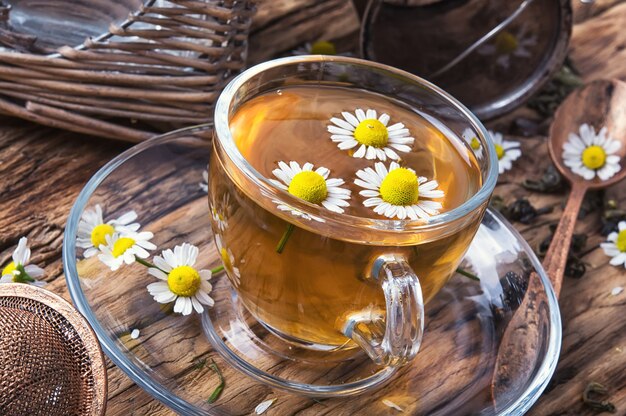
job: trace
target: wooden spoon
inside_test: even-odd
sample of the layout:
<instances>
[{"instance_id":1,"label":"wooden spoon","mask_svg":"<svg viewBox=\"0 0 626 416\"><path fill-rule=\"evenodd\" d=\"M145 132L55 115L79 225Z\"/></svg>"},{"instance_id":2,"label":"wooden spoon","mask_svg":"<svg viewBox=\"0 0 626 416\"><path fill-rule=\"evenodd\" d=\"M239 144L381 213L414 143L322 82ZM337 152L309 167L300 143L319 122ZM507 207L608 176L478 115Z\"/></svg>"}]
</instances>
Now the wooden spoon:
<instances>
[{"instance_id":1,"label":"wooden spoon","mask_svg":"<svg viewBox=\"0 0 626 416\"><path fill-rule=\"evenodd\" d=\"M616 80L602 80L593 82L571 94L558 108L551 126L548 144L550 156L559 171L571 184L571 192L561 218L543 262L543 266L558 298L560 291L575 223L586 192L591 189L599 189L615 184L626 177L626 83ZM541 345L541 337L546 336L548 328L545 322L539 320L539 315L547 313L541 309L547 308L547 298L537 273L532 273L529 278L529 285L522 302L515 312L504 333L495 362L495 369L492 381L492 394L496 408L504 406L513 398L511 394L525 387L539 357L536 351ZM610 179L603 181L596 177L592 180L587 180L571 171L564 163L562 158L563 146L567 141L570 133L579 134L579 127L584 123L594 126L596 133L603 127L607 128L609 136L623 143L618 153L621 159L621 170Z\"/></svg>"}]
</instances>

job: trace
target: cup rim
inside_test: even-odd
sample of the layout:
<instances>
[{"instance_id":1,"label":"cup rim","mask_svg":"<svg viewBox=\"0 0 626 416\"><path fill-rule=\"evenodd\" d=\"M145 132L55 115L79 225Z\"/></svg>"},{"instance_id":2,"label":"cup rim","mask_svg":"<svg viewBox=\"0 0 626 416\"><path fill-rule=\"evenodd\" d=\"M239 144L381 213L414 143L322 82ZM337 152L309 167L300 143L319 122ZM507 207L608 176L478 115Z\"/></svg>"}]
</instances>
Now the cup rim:
<instances>
[{"instance_id":1,"label":"cup rim","mask_svg":"<svg viewBox=\"0 0 626 416\"><path fill-rule=\"evenodd\" d=\"M217 100L214 113L214 125L217 141L238 170L249 180L266 194L321 222L334 223L344 226L363 227L402 233L420 231L436 228L463 218L475 211L490 198L497 182L498 174L498 160L494 144L490 134L476 116L463 104L448 93L425 79L405 71L383 64L351 57L320 55L301 55L276 59L258 64L246 70L233 79L224 89ZM442 99L452 108L463 116L477 133L485 147L488 158L488 168L486 178L479 190L462 204L449 211L420 220L377 219L361 217L343 213L339 214L302 200L277 187L266 177L259 172L246 160L237 147L230 129L230 107L241 87L252 78L264 72L277 67L313 63L343 63L363 66L390 73L416 84ZM301 217L288 216L290 222L304 223ZM280 210L275 211L280 216L286 216Z\"/></svg>"}]
</instances>

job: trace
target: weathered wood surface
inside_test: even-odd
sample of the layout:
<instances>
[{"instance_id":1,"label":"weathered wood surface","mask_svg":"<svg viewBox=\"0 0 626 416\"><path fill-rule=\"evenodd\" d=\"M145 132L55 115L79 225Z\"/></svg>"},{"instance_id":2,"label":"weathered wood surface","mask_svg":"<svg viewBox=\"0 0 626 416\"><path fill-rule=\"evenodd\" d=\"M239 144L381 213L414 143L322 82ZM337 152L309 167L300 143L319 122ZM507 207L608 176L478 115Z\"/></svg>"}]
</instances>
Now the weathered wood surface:
<instances>
[{"instance_id":1,"label":"weathered wood surface","mask_svg":"<svg viewBox=\"0 0 626 416\"><path fill-rule=\"evenodd\" d=\"M0 263L5 264L20 236L28 235L33 253L32 260L45 268L48 288L69 299L62 270L61 255L62 234L70 208L83 185L98 168L128 146L122 144L41 127L16 119L0 118L0 196L3 204L0 216ZM611 400L622 414L626 413L626 322L623 318L626 293L613 297L608 294L614 286L626 286L626 272L608 264L608 259L597 246L603 239L599 232L599 213L592 213L577 224L576 232L586 233L589 237L583 259L588 265L588 271L582 279L565 279L561 295L561 308L564 327L563 346L559 366L551 384L530 413L534 415L592 415L597 413L581 404L581 395L588 381L600 382L609 388ZM571 50L572 59L587 80L614 76L626 80L626 34L623 30L626 19L626 1L598 0L594 6L575 6L576 21ZM503 176L495 192L509 202L520 196L526 196L535 207L553 206L554 212L536 219L531 225L514 224L534 247L547 236L549 225L558 221L566 192L548 195L528 192L519 185L525 177L537 177L549 163L543 138L522 139L524 155L512 171ZM109 362L109 388L108 415L168 415L173 413L135 385L118 369ZM280 48L268 49L274 37L266 36L268 30L276 31L280 25L270 12L265 13L261 4L261 13L266 15L254 30L251 55L261 59L271 53L290 49L309 36L301 33L280 44ZM315 11L315 2L300 0L296 2L274 2L283 6L281 13L294 24L298 23L299 3ZM325 25L317 25L309 40L318 36L343 38L348 34L343 24L334 36ZM613 186L609 191L622 207L626 205L626 185ZM493 123L499 127L505 122L501 120ZM335 8L346 7L337 2Z\"/></svg>"}]
</instances>

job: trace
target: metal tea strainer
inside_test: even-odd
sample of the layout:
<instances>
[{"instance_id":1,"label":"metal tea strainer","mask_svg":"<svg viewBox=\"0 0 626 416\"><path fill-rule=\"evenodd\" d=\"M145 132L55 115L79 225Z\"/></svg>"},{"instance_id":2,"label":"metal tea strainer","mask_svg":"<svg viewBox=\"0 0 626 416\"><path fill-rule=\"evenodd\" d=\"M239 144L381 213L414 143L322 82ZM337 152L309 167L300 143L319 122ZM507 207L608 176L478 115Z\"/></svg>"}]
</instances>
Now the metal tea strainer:
<instances>
[{"instance_id":1,"label":"metal tea strainer","mask_svg":"<svg viewBox=\"0 0 626 416\"><path fill-rule=\"evenodd\" d=\"M105 411L107 386L106 369L101 349L94 333L80 313L62 298L44 289L20 283L0 284L0 415L8 416L37 415L53 416L84 415L103 415Z\"/></svg>"}]
</instances>

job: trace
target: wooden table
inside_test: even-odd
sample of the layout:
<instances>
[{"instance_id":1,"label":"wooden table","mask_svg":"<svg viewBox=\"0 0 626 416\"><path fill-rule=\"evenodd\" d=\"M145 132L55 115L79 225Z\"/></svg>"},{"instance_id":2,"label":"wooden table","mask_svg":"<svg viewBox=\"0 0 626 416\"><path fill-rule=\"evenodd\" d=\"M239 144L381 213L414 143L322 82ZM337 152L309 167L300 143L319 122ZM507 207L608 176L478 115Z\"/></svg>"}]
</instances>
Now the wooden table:
<instances>
[{"instance_id":1,"label":"wooden table","mask_svg":"<svg viewBox=\"0 0 626 416\"><path fill-rule=\"evenodd\" d=\"M6 264L20 236L27 235L33 252L32 261L44 267L49 289L69 299L62 268L61 251L63 230L71 206L86 181L107 161L127 148L127 144L88 137L42 127L16 119L0 118L0 193L2 204L0 219L0 264ZM626 414L626 292L616 296L610 296L611 289L618 286L626 286L626 270L608 265L609 258L597 246L603 239L599 233L599 214L591 212L577 225L576 230L589 236L583 259L588 265L586 275L580 279L565 279L561 296L561 307L564 330L560 363L549 387L529 414L536 415L592 415L598 412L582 405L581 394L589 381L598 381L609 388L611 400L618 409L618 414ZM575 26L570 55L586 81L610 76L626 79L626 2L618 0L597 0L594 6L584 8L576 4ZM526 196L536 208L554 206L554 212L538 218L529 225L513 224L534 247L549 234L549 225L558 221L566 191L559 194L530 193L519 185L524 177L536 178L549 164L543 137L521 138L524 155L511 172L502 176L495 193L509 202L520 196ZM301 0L296 2L276 1L273 7L280 12L284 20L295 24L320 13L333 17L333 25L303 25L302 30L289 41L298 43L308 38L340 38L356 28L350 17L351 7L341 0L326 1L318 7L313 1ZM172 412L139 388L109 361L108 373L109 385L108 415L166 415ZM265 58L271 53L260 46L276 29L275 17L262 6L251 42L251 55L256 61ZM626 207L626 185L621 183L608 191L622 208ZM531 113L526 109L520 109L514 114L495 121L492 127L505 128L514 117ZM276 47L287 49L291 46L287 43Z\"/></svg>"}]
</instances>

